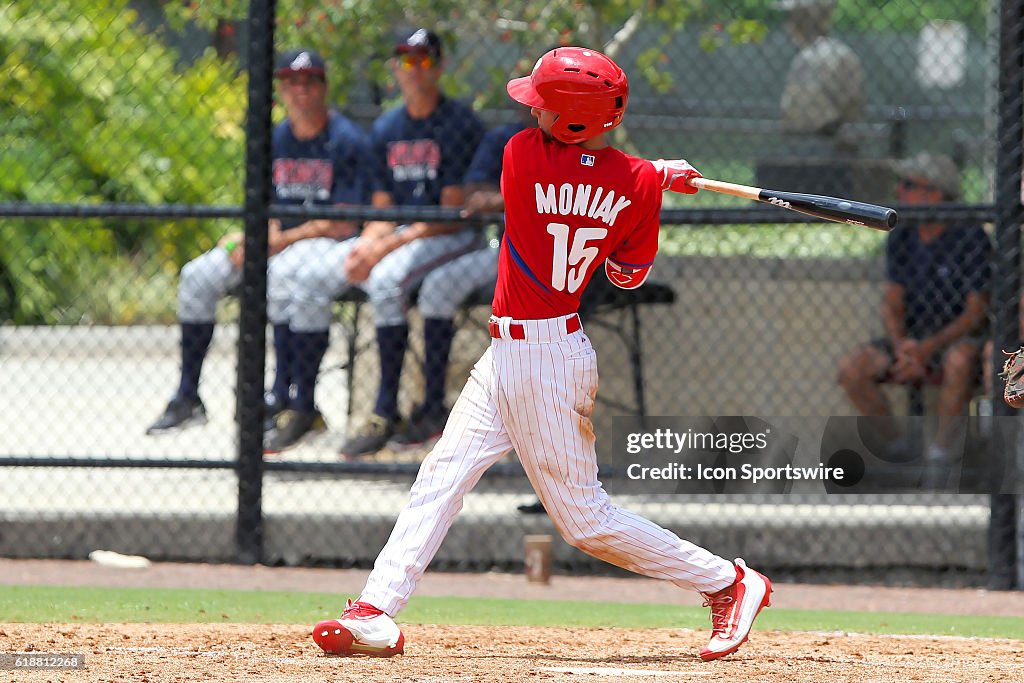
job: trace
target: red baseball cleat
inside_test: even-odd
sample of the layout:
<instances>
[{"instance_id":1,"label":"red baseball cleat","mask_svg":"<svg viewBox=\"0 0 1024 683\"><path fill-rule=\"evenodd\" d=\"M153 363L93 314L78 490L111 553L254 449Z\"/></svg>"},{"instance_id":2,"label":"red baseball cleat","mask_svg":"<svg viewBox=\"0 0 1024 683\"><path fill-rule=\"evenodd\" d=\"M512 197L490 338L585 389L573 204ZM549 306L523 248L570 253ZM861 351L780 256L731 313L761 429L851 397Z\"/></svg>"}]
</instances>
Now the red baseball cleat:
<instances>
[{"instance_id":1,"label":"red baseball cleat","mask_svg":"<svg viewBox=\"0 0 1024 683\"><path fill-rule=\"evenodd\" d=\"M769 606L772 587L768 578L747 567L742 559L735 559L737 576L735 582L730 586L714 594L704 594L706 599L705 606L710 606L713 629L710 641L700 652L700 658L704 661L710 661L727 655L737 650L747 639L753 623L762 608Z\"/></svg>"},{"instance_id":2,"label":"red baseball cleat","mask_svg":"<svg viewBox=\"0 0 1024 683\"><path fill-rule=\"evenodd\" d=\"M361 655L375 657L389 657L404 653L404 636L399 628L387 614L367 603L349 601L340 619L321 621L313 628L312 638L324 652L331 655L348 656Z\"/></svg>"}]
</instances>

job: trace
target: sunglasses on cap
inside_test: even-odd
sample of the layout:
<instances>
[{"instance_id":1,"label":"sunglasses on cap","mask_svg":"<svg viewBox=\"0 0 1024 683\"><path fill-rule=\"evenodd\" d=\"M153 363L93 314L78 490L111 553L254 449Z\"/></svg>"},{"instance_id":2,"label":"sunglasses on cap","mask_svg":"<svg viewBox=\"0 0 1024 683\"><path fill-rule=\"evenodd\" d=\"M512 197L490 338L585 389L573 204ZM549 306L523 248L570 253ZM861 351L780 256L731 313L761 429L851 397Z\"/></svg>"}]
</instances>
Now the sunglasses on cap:
<instances>
[{"instance_id":1,"label":"sunglasses on cap","mask_svg":"<svg viewBox=\"0 0 1024 683\"><path fill-rule=\"evenodd\" d=\"M429 54L419 53L403 53L396 56L398 63L403 70L410 70L417 67L425 69L430 69L438 63L437 59Z\"/></svg>"}]
</instances>

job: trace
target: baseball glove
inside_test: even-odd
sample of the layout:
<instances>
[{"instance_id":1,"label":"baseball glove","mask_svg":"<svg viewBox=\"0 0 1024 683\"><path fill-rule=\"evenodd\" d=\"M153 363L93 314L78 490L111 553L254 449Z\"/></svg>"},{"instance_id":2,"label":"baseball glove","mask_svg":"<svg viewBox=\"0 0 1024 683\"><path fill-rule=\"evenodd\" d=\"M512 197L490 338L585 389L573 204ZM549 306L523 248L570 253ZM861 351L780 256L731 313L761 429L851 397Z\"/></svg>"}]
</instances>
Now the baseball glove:
<instances>
[{"instance_id":1,"label":"baseball glove","mask_svg":"<svg viewBox=\"0 0 1024 683\"><path fill-rule=\"evenodd\" d=\"M1004 397L1005 402L1015 408L1024 407L1024 346L1013 352L1002 351L1007 356L1000 376L1005 380Z\"/></svg>"}]
</instances>

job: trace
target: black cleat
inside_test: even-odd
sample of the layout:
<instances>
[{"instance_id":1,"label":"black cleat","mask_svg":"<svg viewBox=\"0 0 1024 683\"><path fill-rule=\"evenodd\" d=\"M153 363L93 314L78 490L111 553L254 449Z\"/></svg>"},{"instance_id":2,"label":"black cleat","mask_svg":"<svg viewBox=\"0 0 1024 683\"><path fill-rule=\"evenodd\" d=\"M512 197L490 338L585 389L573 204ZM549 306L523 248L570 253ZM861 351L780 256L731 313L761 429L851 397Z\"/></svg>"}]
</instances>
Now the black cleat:
<instances>
[{"instance_id":1,"label":"black cleat","mask_svg":"<svg viewBox=\"0 0 1024 683\"><path fill-rule=\"evenodd\" d=\"M306 437L326 431L326 423L321 413L317 409L309 412L287 409L278 414L274 427L264 434L264 453L271 454L280 452L296 445Z\"/></svg>"},{"instance_id":2,"label":"black cleat","mask_svg":"<svg viewBox=\"0 0 1024 683\"><path fill-rule=\"evenodd\" d=\"M450 412L442 406L432 407L422 405L414 409L408 420L394 435L388 443L389 447L399 451L429 445L436 441L444 431Z\"/></svg>"},{"instance_id":3,"label":"black cleat","mask_svg":"<svg viewBox=\"0 0 1024 683\"><path fill-rule=\"evenodd\" d=\"M189 427L202 425L207 423L207 417L204 405L199 398L187 398L175 397L168 404L164 412L146 431L146 435L154 435L181 430Z\"/></svg>"},{"instance_id":4,"label":"black cleat","mask_svg":"<svg viewBox=\"0 0 1024 683\"><path fill-rule=\"evenodd\" d=\"M376 414L371 414L366 423L353 436L346 440L340 450L340 455L344 458L355 458L374 454L383 449L397 432L399 425L399 420L395 418L390 419Z\"/></svg>"},{"instance_id":5,"label":"black cleat","mask_svg":"<svg viewBox=\"0 0 1024 683\"><path fill-rule=\"evenodd\" d=\"M539 499L532 503L519 505L516 509L522 514L546 514L546 510Z\"/></svg>"}]
</instances>

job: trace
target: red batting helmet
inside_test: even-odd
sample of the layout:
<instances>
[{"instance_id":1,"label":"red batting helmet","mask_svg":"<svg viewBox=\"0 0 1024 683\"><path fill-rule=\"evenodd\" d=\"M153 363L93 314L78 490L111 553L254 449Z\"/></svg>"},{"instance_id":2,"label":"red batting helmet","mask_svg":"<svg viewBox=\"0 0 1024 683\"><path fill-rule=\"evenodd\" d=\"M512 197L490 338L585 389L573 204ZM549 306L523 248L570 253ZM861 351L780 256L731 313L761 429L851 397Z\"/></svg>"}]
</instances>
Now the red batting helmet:
<instances>
[{"instance_id":1,"label":"red batting helmet","mask_svg":"<svg viewBox=\"0 0 1024 683\"><path fill-rule=\"evenodd\" d=\"M621 122L628 98L628 81L624 72L612 59L597 51L579 47L560 47L546 53L537 62L530 76L511 80L507 85L507 91L513 99L525 105L558 114L550 134L566 144L576 144L613 129Z\"/></svg>"}]
</instances>

